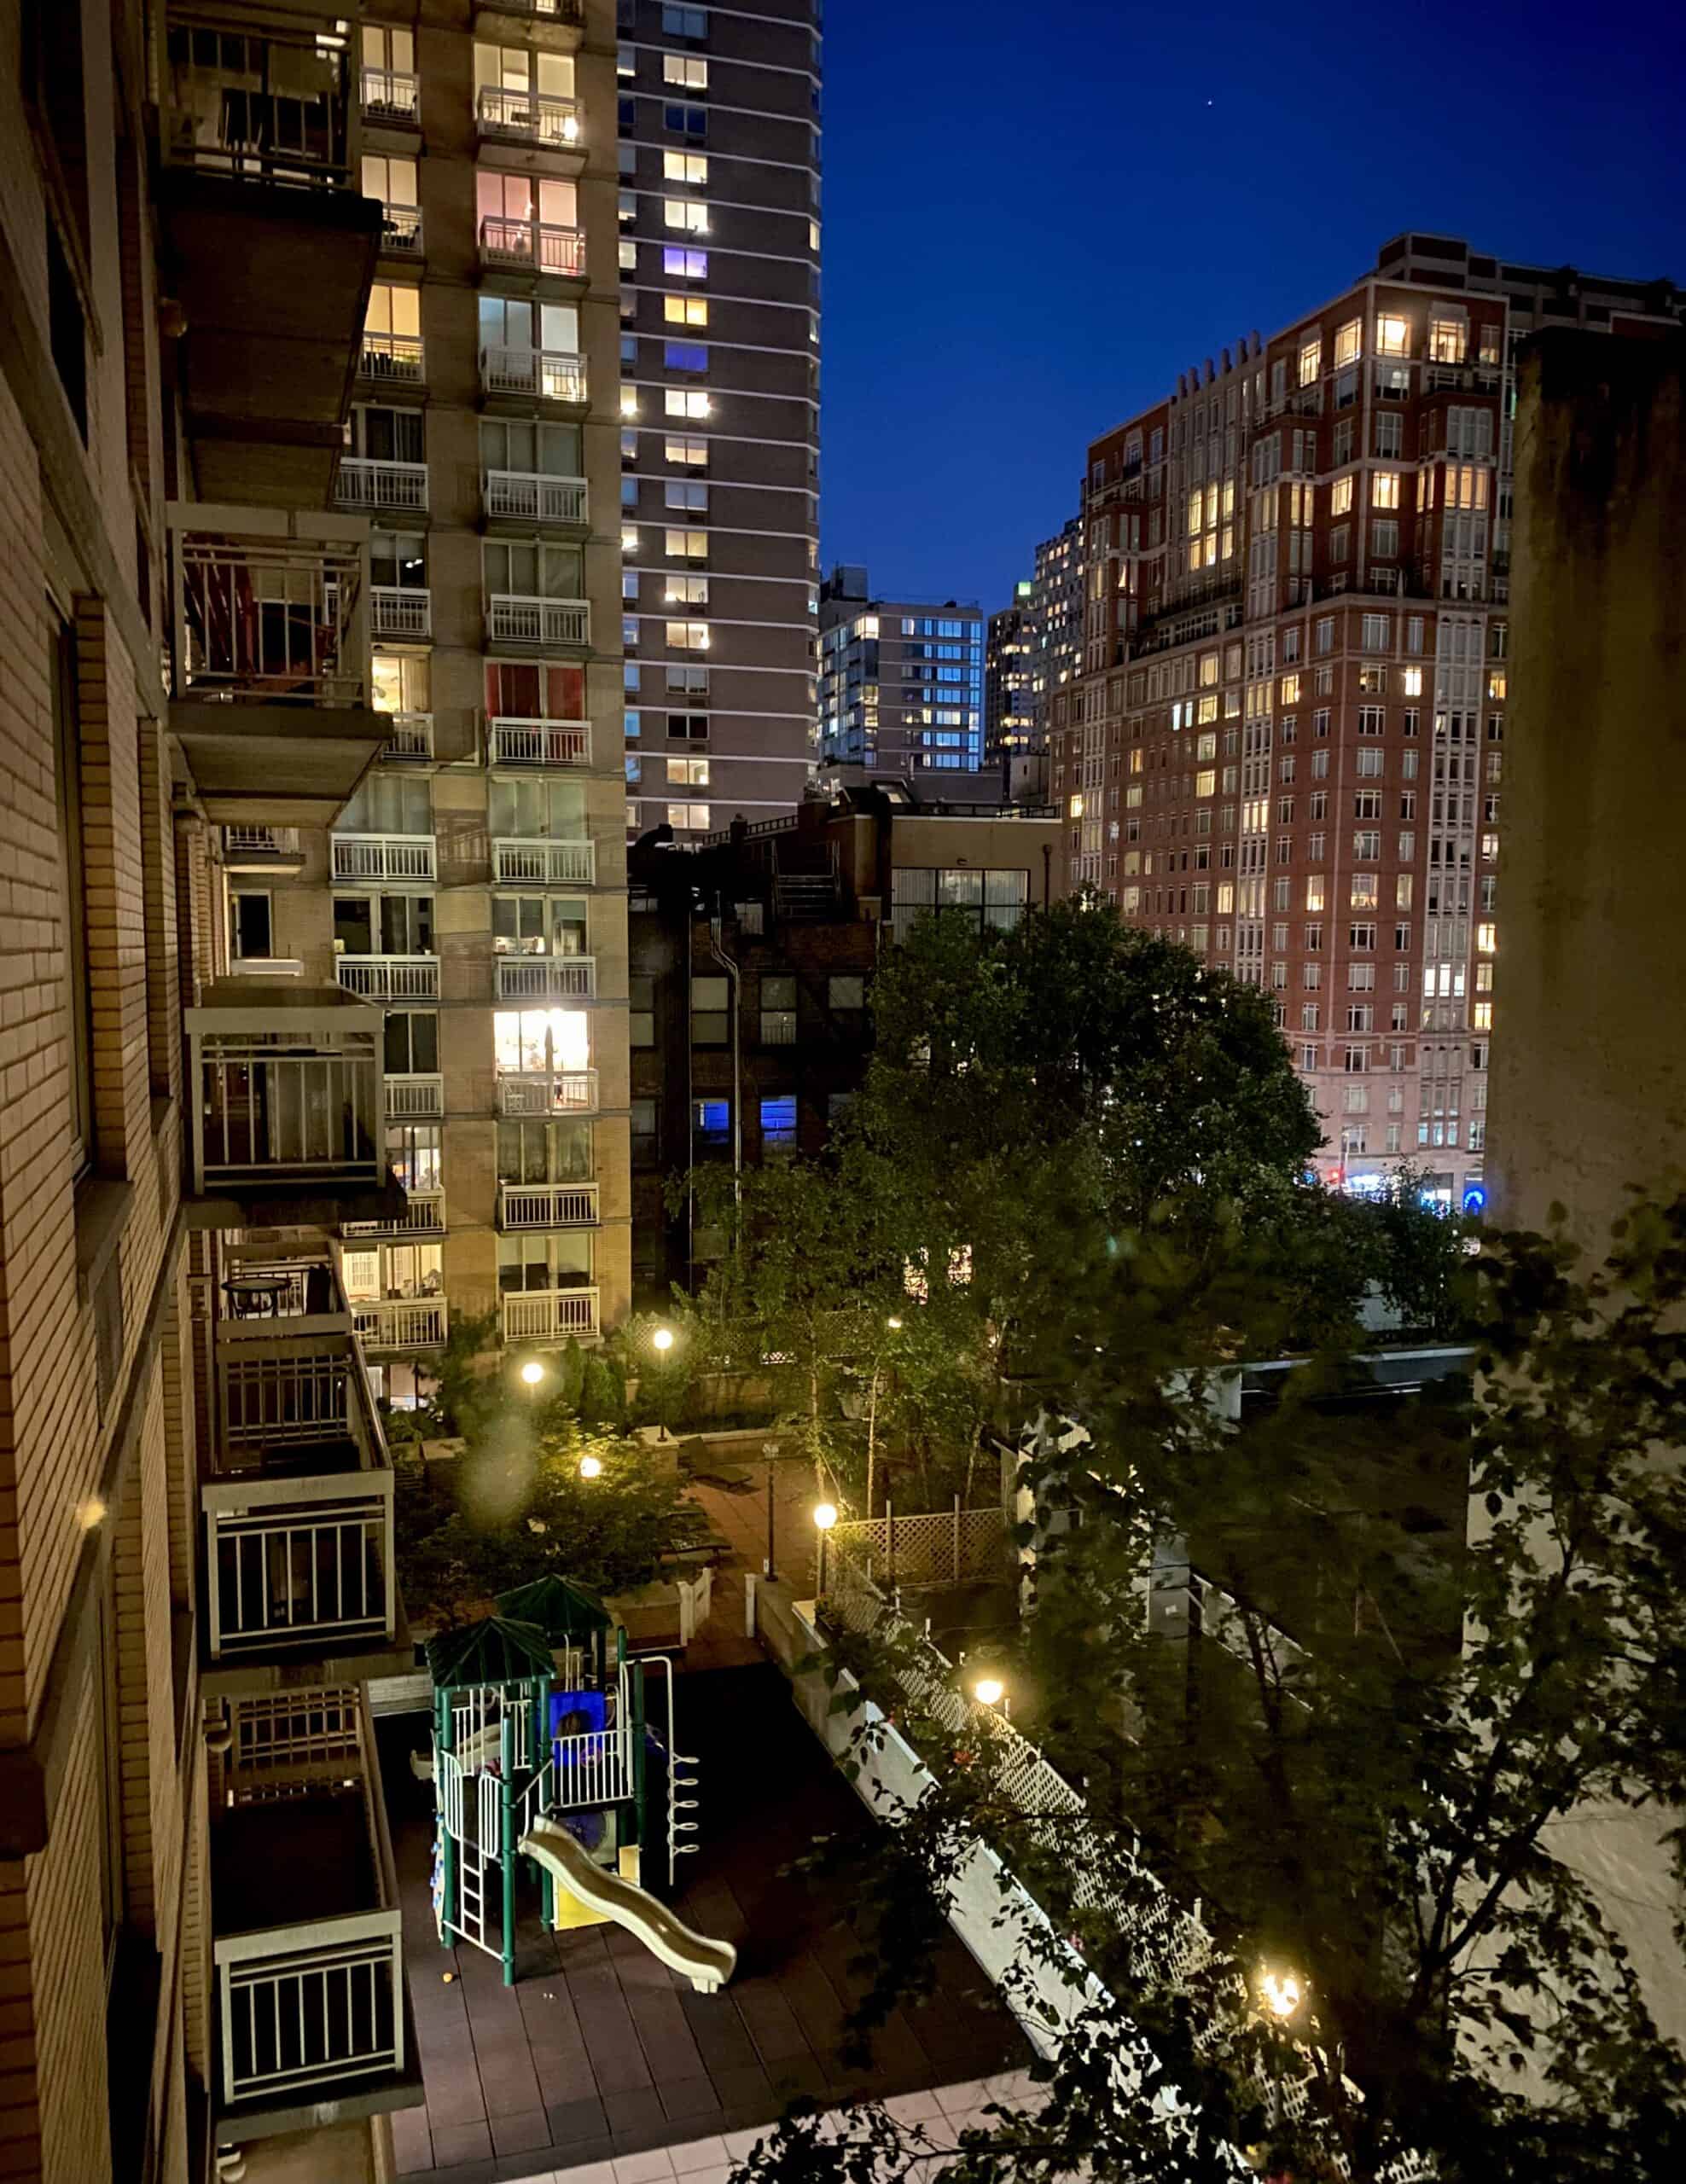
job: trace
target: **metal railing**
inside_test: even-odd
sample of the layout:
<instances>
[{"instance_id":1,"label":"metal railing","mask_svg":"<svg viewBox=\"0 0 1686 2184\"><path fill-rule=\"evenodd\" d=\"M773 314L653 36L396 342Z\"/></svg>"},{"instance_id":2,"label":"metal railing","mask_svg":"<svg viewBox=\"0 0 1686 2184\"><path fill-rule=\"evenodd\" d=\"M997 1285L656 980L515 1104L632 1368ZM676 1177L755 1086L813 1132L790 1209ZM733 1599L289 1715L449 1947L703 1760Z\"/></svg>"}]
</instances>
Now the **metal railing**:
<instances>
[{"instance_id":1,"label":"metal railing","mask_svg":"<svg viewBox=\"0 0 1686 2184\"><path fill-rule=\"evenodd\" d=\"M305 1693L241 1696L231 1709L232 1740L227 1763L230 1784L236 1791L264 1785L282 1775L317 1774L340 1780L360 1768L363 1755L360 1695L357 1687L340 1687Z\"/></svg>"},{"instance_id":2,"label":"metal railing","mask_svg":"<svg viewBox=\"0 0 1686 2184\"><path fill-rule=\"evenodd\" d=\"M389 1119L433 1118L444 1115L443 1075L433 1072L389 1073L385 1078L387 1113Z\"/></svg>"},{"instance_id":3,"label":"metal railing","mask_svg":"<svg viewBox=\"0 0 1686 2184\"><path fill-rule=\"evenodd\" d=\"M589 1113L596 1111L598 1104L597 1071L590 1069L583 1071L501 1075L498 1079L498 1110L508 1117Z\"/></svg>"},{"instance_id":4,"label":"metal railing","mask_svg":"<svg viewBox=\"0 0 1686 2184\"><path fill-rule=\"evenodd\" d=\"M480 353L482 383L486 392L511 394L572 404L583 404L588 398L585 360L578 354L498 345L484 347Z\"/></svg>"},{"instance_id":5,"label":"metal railing","mask_svg":"<svg viewBox=\"0 0 1686 2184\"><path fill-rule=\"evenodd\" d=\"M340 189L352 188L349 155L350 77L342 45L326 44L319 38L253 26L230 38L201 35L198 24L171 20L168 40L160 49L165 68L159 96L163 112L163 157L172 166L189 166L248 182Z\"/></svg>"},{"instance_id":6,"label":"metal railing","mask_svg":"<svg viewBox=\"0 0 1686 2184\"><path fill-rule=\"evenodd\" d=\"M426 588L371 585L371 630L374 636L397 639L424 639L431 636L431 592Z\"/></svg>"},{"instance_id":7,"label":"metal railing","mask_svg":"<svg viewBox=\"0 0 1686 2184\"><path fill-rule=\"evenodd\" d=\"M494 884L594 885L596 878L595 844L588 839L503 838L492 840L492 871Z\"/></svg>"},{"instance_id":8,"label":"metal railing","mask_svg":"<svg viewBox=\"0 0 1686 2184\"><path fill-rule=\"evenodd\" d=\"M585 239L583 231L551 224L500 216L488 216L481 223L480 242L481 259L489 266L518 268L562 277L584 277L586 270ZM563 395L548 398L561 399L584 398Z\"/></svg>"},{"instance_id":9,"label":"metal railing","mask_svg":"<svg viewBox=\"0 0 1686 2184\"><path fill-rule=\"evenodd\" d=\"M584 0L485 0L485 4L496 11L544 21L582 25L584 19Z\"/></svg>"},{"instance_id":10,"label":"metal railing","mask_svg":"<svg viewBox=\"0 0 1686 2184\"><path fill-rule=\"evenodd\" d=\"M393 727L391 739L382 756L388 760L401 759L432 760L433 754L433 717L431 713L400 712L388 716Z\"/></svg>"},{"instance_id":11,"label":"metal railing","mask_svg":"<svg viewBox=\"0 0 1686 2184\"><path fill-rule=\"evenodd\" d=\"M486 619L488 636L492 642L544 646L583 647L590 643L590 607L585 601L555 599L527 595L492 594L489 598Z\"/></svg>"},{"instance_id":12,"label":"metal railing","mask_svg":"<svg viewBox=\"0 0 1686 2184\"><path fill-rule=\"evenodd\" d=\"M365 329L361 339L358 369L363 377L376 380L421 385L425 379L425 352L422 337Z\"/></svg>"},{"instance_id":13,"label":"metal railing","mask_svg":"<svg viewBox=\"0 0 1686 2184\"><path fill-rule=\"evenodd\" d=\"M336 880L362 882L433 880L436 876L436 839L433 834L344 834L336 832L331 836L333 878Z\"/></svg>"},{"instance_id":14,"label":"metal railing","mask_svg":"<svg viewBox=\"0 0 1686 2184\"><path fill-rule=\"evenodd\" d=\"M410 1191L404 1212L392 1218L342 1223L340 1234L346 1239L373 1237L400 1238L418 1234L443 1234L445 1228L445 1200L442 1190Z\"/></svg>"},{"instance_id":15,"label":"metal railing","mask_svg":"<svg viewBox=\"0 0 1686 2184\"><path fill-rule=\"evenodd\" d=\"M498 1223L505 1230L595 1226L599 1223L599 1188L596 1182L530 1184L499 1182Z\"/></svg>"},{"instance_id":16,"label":"metal railing","mask_svg":"<svg viewBox=\"0 0 1686 2184\"><path fill-rule=\"evenodd\" d=\"M496 961L496 990L499 1000L564 1000L595 997L595 958L584 956L543 956L502 955Z\"/></svg>"},{"instance_id":17,"label":"metal railing","mask_svg":"<svg viewBox=\"0 0 1686 2184\"><path fill-rule=\"evenodd\" d=\"M557 1291L530 1291L506 1293L503 1299L503 1330L505 1341L564 1341L570 1337L594 1337L599 1333L599 1294L596 1288L574 1288Z\"/></svg>"},{"instance_id":18,"label":"metal railing","mask_svg":"<svg viewBox=\"0 0 1686 2184\"><path fill-rule=\"evenodd\" d=\"M380 1045L381 1019L371 1012L369 1029L348 1027L337 1011L314 1021L306 1011L284 1013L299 1022L276 1030L275 1011L209 1007L186 1011L193 1077L199 1095L193 1106L194 1188L271 1180L373 1181L378 1176L384 1119Z\"/></svg>"},{"instance_id":19,"label":"metal railing","mask_svg":"<svg viewBox=\"0 0 1686 2184\"><path fill-rule=\"evenodd\" d=\"M486 473L484 485L484 504L488 519L564 525L582 525L587 520L587 491L585 479L537 473L493 470Z\"/></svg>"},{"instance_id":20,"label":"metal railing","mask_svg":"<svg viewBox=\"0 0 1686 2184\"><path fill-rule=\"evenodd\" d=\"M345 507L377 510L425 511L428 502L428 473L426 463L346 456L341 459L336 486L335 502Z\"/></svg>"},{"instance_id":21,"label":"metal railing","mask_svg":"<svg viewBox=\"0 0 1686 2184\"><path fill-rule=\"evenodd\" d=\"M295 857L300 854L299 829L295 828L250 825L226 825L221 829L224 863L229 863L243 857L256 857L270 858Z\"/></svg>"},{"instance_id":22,"label":"metal railing","mask_svg":"<svg viewBox=\"0 0 1686 2184\"><path fill-rule=\"evenodd\" d=\"M417 259L425 254L423 217L420 207L383 205L381 249L383 253Z\"/></svg>"},{"instance_id":23,"label":"metal railing","mask_svg":"<svg viewBox=\"0 0 1686 2184\"><path fill-rule=\"evenodd\" d=\"M401 2071L404 2056L401 1914L396 1908L219 1939L213 1949L221 1997L224 2100L230 2104L265 2097L294 2099L306 2088Z\"/></svg>"},{"instance_id":24,"label":"metal railing","mask_svg":"<svg viewBox=\"0 0 1686 2184\"><path fill-rule=\"evenodd\" d=\"M590 759L590 728L587 722L493 717L488 722L492 763L509 766L569 767L589 765Z\"/></svg>"},{"instance_id":25,"label":"metal railing","mask_svg":"<svg viewBox=\"0 0 1686 2184\"><path fill-rule=\"evenodd\" d=\"M581 112L577 101L560 96L514 87L487 84L480 87L475 105L480 133L559 149L569 149L579 145L582 138Z\"/></svg>"},{"instance_id":26,"label":"metal railing","mask_svg":"<svg viewBox=\"0 0 1686 2184\"><path fill-rule=\"evenodd\" d=\"M448 1333L448 1308L445 1298L381 1299L352 1303L353 1330L366 1347L378 1350L441 1347Z\"/></svg>"},{"instance_id":27,"label":"metal railing","mask_svg":"<svg viewBox=\"0 0 1686 2184\"><path fill-rule=\"evenodd\" d=\"M364 115L374 120L414 124L419 119L419 75L381 67L364 67L361 73L361 103Z\"/></svg>"},{"instance_id":28,"label":"metal railing","mask_svg":"<svg viewBox=\"0 0 1686 2184\"><path fill-rule=\"evenodd\" d=\"M340 706L363 704L367 686L367 564L364 549L294 537L241 537L189 531L172 526L174 630L172 694L180 699Z\"/></svg>"},{"instance_id":29,"label":"metal railing","mask_svg":"<svg viewBox=\"0 0 1686 2184\"><path fill-rule=\"evenodd\" d=\"M392 1472L385 1469L304 1477L231 1478L205 1483L201 1490L206 1532L209 1651L214 1658L289 1646L390 1635L392 1628ZM321 1440L328 1429L320 1421L304 1421L296 1436L305 1443Z\"/></svg>"},{"instance_id":30,"label":"metal railing","mask_svg":"<svg viewBox=\"0 0 1686 2184\"><path fill-rule=\"evenodd\" d=\"M366 999L384 1002L438 999L439 988L439 959L423 956L373 955L346 956L335 959L336 979L341 989Z\"/></svg>"}]
</instances>

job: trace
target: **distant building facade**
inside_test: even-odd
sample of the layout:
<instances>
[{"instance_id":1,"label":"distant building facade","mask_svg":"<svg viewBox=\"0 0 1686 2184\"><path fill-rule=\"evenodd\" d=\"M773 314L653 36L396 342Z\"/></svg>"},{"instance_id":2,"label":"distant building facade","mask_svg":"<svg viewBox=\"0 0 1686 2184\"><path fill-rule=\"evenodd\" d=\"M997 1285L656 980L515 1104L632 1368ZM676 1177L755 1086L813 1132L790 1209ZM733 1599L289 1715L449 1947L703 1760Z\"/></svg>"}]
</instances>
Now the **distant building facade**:
<instances>
[{"instance_id":1,"label":"distant building facade","mask_svg":"<svg viewBox=\"0 0 1686 2184\"><path fill-rule=\"evenodd\" d=\"M984 621L976 603L905 601L871 597L864 566L840 564L821 586L817 649L817 762L858 765L872 772L914 775L928 770L979 773L984 767Z\"/></svg>"},{"instance_id":2,"label":"distant building facade","mask_svg":"<svg viewBox=\"0 0 1686 2184\"><path fill-rule=\"evenodd\" d=\"M1017 585L1013 604L989 616L985 656L985 758L991 766L1004 764L1009 754L1037 748L1040 740L1032 688L1035 626L1032 603L1032 584L1027 578Z\"/></svg>"}]
</instances>

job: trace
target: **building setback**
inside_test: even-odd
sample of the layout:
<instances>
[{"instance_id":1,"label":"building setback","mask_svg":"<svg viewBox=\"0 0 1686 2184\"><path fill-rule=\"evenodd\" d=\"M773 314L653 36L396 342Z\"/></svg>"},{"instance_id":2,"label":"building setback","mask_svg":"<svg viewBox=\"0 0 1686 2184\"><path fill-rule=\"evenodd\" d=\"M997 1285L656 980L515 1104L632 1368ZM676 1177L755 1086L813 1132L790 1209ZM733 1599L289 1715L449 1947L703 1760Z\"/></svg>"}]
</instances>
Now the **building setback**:
<instances>
[{"instance_id":1,"label":"building setback","mask_svg":"<svg viewBox=\"0 0 1686 2184\"><path fill-rule=\"evenodd\" d=\"M1255 334L1181 377L1171 396L1092 443L1084 490L1084 618L1081 675L1051 700L1052 791L1062 810L1061 883L1106 893L1131 921L1173 937L1269 992L1328 1133L1320 1166L1358 1188L1409 1159L1452 1202L1480 1180L1499 922L1497 875L1508 671L1513 351L1530 329L1553 323L1646 333L1678 323L1683 301L1675 288L1509 264L1452 240L1407 234L1384 247L1372 274L1265 342Z\"/></svg>"},{"instance_id":2,"label":"building setback","mask_svg":"<svg viewBox=\"0 0 1686 2184\"><path fill-rule=\"evenodd\" d=\"M659 1309L675 1283L689 1287L704 1269L710 1246L691 1201L674 1209L664 1201L668 1180L709 1163L753 1167L786 1150L816 1155L867 1066L870 978L880 955L925 914L962 919L978 929L1009 927L1048 900L1058 822L1054 819L948 804L922 782L848 788L829 803L813 799L787 820L733 828L693 849L652 837L637 846L630 864L635 1288L638 1301Z\"/></svg>"},{"instance_id":3,"label":"building setback","mask_svg":"<svg viewBox=\"0 0 1686 2184\"><path fill-rule=\"evenodd\" d=\"M1080 517L1071 519L1055 537L1037 545L1028 604L1032 643L1031 694L1036 747L1045 747L1053 696L1073 683L1082 665L1084 612L1084 523Z\"/></svg>"},{"instance_id":4,"label":"building setback","mask_svg":"<svg viewBox=\"0 0 1686 2184\"><path fill-rule=\"evenodd\" d=\"M754 7L671 5L661 0L619 0L618 11L622 570L629 822L633 834L663 822L689 834L787 811L799 802L809 770L817 568L821 55L818 0L760 0Z\"/></svg>"},{"instance_id":5,"label":"building setback","mask_svg":"<svg viewBox=\"0 0 1686 2184\"><path fill-rule=\"evenodd\" d=\"M848 766L890 775L911 775L928 770L977 774L984 769L984 621L975 602L898 601L871 597L864 566L841 564L828 575L820 592L817 757L822 767Z\"/></svg>"}]
</instances>

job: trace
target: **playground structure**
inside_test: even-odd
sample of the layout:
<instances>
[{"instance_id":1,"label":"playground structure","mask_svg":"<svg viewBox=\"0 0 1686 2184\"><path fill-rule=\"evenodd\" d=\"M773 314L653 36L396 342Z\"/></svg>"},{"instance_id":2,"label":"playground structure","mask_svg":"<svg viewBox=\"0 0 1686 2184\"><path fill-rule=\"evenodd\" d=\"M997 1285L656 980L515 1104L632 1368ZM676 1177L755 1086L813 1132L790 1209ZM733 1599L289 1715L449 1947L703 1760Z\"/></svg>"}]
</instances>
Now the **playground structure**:
<instances>
[{"instance_id":1,"label":"playground structure","mask_svg":"<svg viewBox=\"0 0 1686 2184\"><path fill-rule=\"evenodd\" d=\"M561 1577L548 1577L498 1598L496 1614L431 1640L427 1654L433 1686L433 1773L436 1815L433 1892L438 1937L446 1949L462 1942L500 1960L505 1985L515 1984L518 1885L523 1860L538 1883L544 1925L560 1930L615 1921L706 1993L730 1978L736 1955L730 1946L693 1932L641 1884L648 1832L648 1751L654 1745L664 1760L669 1884L696 1824L678 1815L695 1808L695 1778L674 1746L671 1663L629 1659L625 1632L592 1596ZM667 1734L665 1741L647 1725L646 1678L652 1667L667 1677Z\"/></svg>"}]
</instances>

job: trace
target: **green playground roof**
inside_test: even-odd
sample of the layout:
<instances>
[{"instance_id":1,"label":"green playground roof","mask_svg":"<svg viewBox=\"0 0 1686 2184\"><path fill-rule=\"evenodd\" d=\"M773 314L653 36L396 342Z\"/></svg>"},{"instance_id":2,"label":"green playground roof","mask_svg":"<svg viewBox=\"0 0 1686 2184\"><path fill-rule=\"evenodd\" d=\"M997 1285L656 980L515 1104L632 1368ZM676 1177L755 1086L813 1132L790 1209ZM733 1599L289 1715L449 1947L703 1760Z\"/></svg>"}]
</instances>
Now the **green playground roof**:
<instances>
[{"instance_id":1,"label":"green playground roof","mask_svg":"<svg viewBox=\"0 0 1686 2184\"><path fill-rule=\"evenodd\" d=\"M438 1634L427 1641L426 1651L428 1667L436 1687L454 1687L515 1682L555 1673L550 1641L538 1623L499 1614Z\"/></svg>"},{"instance_id":2,"label":"green playground roof","mask_svg":"<svg viewBox=\"0 0 1686 2184\"><path fill-rule=\"evenodd\" d=\"M567 1639L613 1629L614 1621L598 1598L581 1586L557 1574L548 1573L523 1586L498 1595L497 1604L501 1614L538 1627L553 1645Z\"/></svg>"}]
</instances>

